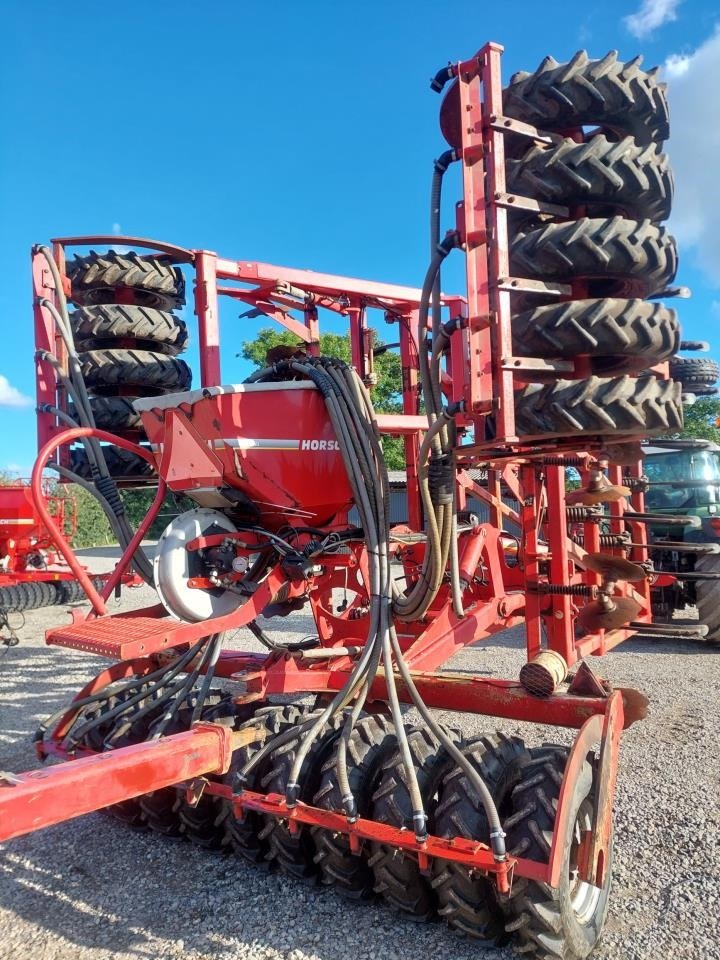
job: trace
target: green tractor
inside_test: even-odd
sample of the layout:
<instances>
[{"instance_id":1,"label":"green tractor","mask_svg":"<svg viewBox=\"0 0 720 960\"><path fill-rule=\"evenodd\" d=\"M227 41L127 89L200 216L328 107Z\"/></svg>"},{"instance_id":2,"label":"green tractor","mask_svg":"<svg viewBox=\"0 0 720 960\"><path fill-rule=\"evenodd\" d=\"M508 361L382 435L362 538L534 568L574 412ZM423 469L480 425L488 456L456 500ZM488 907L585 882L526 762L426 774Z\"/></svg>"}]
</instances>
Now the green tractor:
<instances>
[{"instance_id":1,"label":"green tractor","mask_svg":"<svg viewBox=\"0 0 720 960\"><path fill-rule=\"evenodd\" d=\"M644 472L647 478L646 509L653 514L671 514L666 523L651 524L648 532L653 549L651 554L656 572L674 574L675 582L664 585L662 575L652 592L653 615L656 622L677 623L675 616L689 607L696 606L698 614L697 628L689 624L682 629L683 635L696 637L711 643L720 643L720 446L705 440L661 440L644 447Z\"/></svg>"}]
</instances>

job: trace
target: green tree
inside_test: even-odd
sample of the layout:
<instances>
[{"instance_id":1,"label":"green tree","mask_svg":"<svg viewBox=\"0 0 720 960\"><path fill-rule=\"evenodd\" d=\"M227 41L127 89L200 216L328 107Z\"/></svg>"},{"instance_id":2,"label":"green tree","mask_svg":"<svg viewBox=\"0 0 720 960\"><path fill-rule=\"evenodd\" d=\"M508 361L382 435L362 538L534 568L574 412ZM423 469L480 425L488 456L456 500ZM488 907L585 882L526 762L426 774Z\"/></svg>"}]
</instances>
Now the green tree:
<instances>
[{"instance_id":1,"label":"green tree","mask_svg":"<svg viewBox=\"0 0 720 960\"><path fill-rule=\"evenodd\" d=\"M378 413L402 413L402 377L400 356L388 350L375 356L375 371L379 382L370 390L374 406ZM268 350L279 345L292 346L300 345L297 337L291 332L274 328L262 328L254 340L243 342L241 355L259 368L264 367ZM335 357L350 364L351 352L349 336L330 333L320 335L320 351L322 355ZM400 437L383 436L383 452L388 469L405 469L404 443ZM382 342L375 340L376 349L382 346Z\"/></svg>"},{"instance_id":2,"label":"green tree","mask_svg":"<svg viewBox=\"0 0 720 960\"><path fill-rule=\"evenodd\" d=\"M705 439L720 444L720 399L712 397L698 398L694 404L684 407L684 422L682 430L672 435L678 437Z\"/></svg>"}]
</instances>

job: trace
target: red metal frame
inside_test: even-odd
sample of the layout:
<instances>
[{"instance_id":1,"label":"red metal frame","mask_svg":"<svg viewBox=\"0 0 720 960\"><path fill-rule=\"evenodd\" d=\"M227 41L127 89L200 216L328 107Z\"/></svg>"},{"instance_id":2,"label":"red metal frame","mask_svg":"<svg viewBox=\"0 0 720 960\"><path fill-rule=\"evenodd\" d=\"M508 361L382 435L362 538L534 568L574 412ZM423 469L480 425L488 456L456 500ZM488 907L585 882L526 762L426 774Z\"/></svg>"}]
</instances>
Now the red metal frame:
<instances>
[{"instance_id":1,"label":"red metal frame","mask_svg":"<svg viewBox=\"0 0 720 960\"><path fill-rule=\"evenodd\" d=\"M452 66L460 109L458 155L462 167L463 201L457 206L456 229L466 257L468 296L442 295L443 309L457 321L446 360L443 388L449 400L464 403L457 424L473 438L456 449L458 503L463 505L469 492L487 503L492 521L459 536L459 552L472 569L463 598L465 616L453 613L449 587L443 586L423 623L399 624L399 639L418 688L428 706L579 728L559 799L558 826L568 814L566 799L572 779L594 743L600 743L596 823L581 870L585 878L600 884L606 864L620 730L644 715L646 701L635 691L554 694L545 700L531 696L516 682L433 672L461 648L525 620L529 660L545 647L560 654L571 668L582 657L605 652L634 633L628 628L576 637L577 588L596 586L599 578L584 569L583 557L600 543L597 523L583 521L584 548L570 538L566 515L565 466L576 466L583 476L602 450L602 438L569 439L516 437L513 394L530 362L512 356L510 296L524 290L566 296L571 290L510 277L506 208L533 203L506 194L504 140L507 131L536 137L539 132L502 116L501 46L489 43L475 57ZM417 488L419 441L426 422L418 410L418 289L220 257L211 252L123 237L79 237L54 240L54 256L62 275L66 248L96 243L119 243L162 251L194 272L202 387L221 384L219 298L245 301L298 336L311 354L317 351L320 309L348 317L353 364L367 384L373 381L373 337L366 310L379 308L398 328L403 379L402 414L378 416L381 431L404 436L407 464L409 527L394 531L393 552L411 582L422 563L423 544L402 539L403 531L423 528ZM249 622L272 603L300 598L309 599L326 656L222 652L216 674L236 681L246 703L282 693L331 692L342 688L352 666L347 655L332 657L332 649L361 645L367 629L362 544L353 544L347 557L329 554L315 558L320 572L296 583L276 566L255 594L233 614L190 626L159 617L157 607L109 618L104 602L112 586L97 595L51 518L44 517L63 555L89 594L96 618L49 631L48 642L124 658L142 655L146 659L119 666L120 674L152 667L164 650ZM70 785L88 775L99 789L93 808L219 769L217 745L204 725L162 743L115 750L102 764L80 759L52 777L54 806L51 822L83 812L85 802L63 799ZM555 843L547 865L520 860L497 864L484 844L431 837L422 845L405 833L365 819L349 825L343 816L301 804L289 810L282 798L247 792L231 797L236 809L250 808L348 833L354 845L362 839L383 840L415 852L422 864L436 855L496 874L499 889L507 891L513 872L557 885L561 852ZM154 445L161 478L154 506L115 571L115 582L129 564L133 548L154 517L170 475L187 486L218 482L226 468L207 443L187 405L158 415ZM41 453L32 478L37 501L44 464L63 445L90 434L154 460L148 450L99 431L63 430L51 415L37 418ZM64 363L63 346L39 297L54 298L53 280L37 253L33 260L36 344ZM64 407L64 399L51 364L38 360L38 402ZM124 794L96 774L120 757L133 783ZM13 823L28 789L25 779L18 790L0 790L0 808ZM355 598L344 613L331 609L331 590L349 582ZM649 585L623 589L643 605L639 620L649 621ZM192 772L177 767L179 751L191 743L199 749ZM388 691L381 671L371 687L369 701L385 701ZM46 750L61 755L65 715ZM33 828L20 816L21 827L0 827L0 839ZM620 529L623 503L611 507L610 529ZM482 467L488 472L486 486L473 480L467 470ZM517 513L503 502L504 487L522 504ZM517 524L516 540L501 534L503 519ZM207 791L230 796L228 787L210 782ZM111 669L93 684L95 690L115 676ZM633 495L633 509L642 509L642 494ZM617 482L619 468L610 467L610 480ZM398 677L400 699L410 700ZM561 368L572 376L576 366L566 363ZM191 448L198 465L188 469ZM644 528L632 540L643 544ZM641 547L632 556L645 559Z\"/></svg>"}]
</instances>

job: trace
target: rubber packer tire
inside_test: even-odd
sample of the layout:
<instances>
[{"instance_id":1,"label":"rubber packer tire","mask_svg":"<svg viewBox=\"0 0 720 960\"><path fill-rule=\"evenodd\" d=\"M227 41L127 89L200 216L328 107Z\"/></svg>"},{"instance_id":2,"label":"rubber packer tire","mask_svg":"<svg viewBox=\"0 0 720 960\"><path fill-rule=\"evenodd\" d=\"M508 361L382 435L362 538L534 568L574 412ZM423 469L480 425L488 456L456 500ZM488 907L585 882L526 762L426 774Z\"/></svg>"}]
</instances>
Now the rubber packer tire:
<instances>
[{"instance_id":1,"label":"rubber packer tire","mask_svg":"<svg viewBox=\"0 0 720 960\"><path fill-rule=\"evenodd\" d=\"M285 874L299 880L315 880L319 873L312 833L306 825L300 825L297 833L290 832L287 822L267 815L261 834L268 843L268 858ZM318 788L322 769L338 738L346 720L346 712L334 715L321 729L311 746L302 765L298 780L300 785L299 800L311 802ZM260 780L261 789L267 793L278 793L284 795L301 740L294 740L280 746L271 753ZM309 714L307 721L314 720L321 714L319 710L315 715Z\"/></svg>"},{"instance_id":2,"label":"rubber packer tire","mask_svg":"<svg viewBox=\"0 0 720 960\"><path fill-rule=\"evenodd\" d=\"M203 793L195 805L188 804L184 791L178 795L177 813L182 835L196 846L209 850L219 850L226 847L225 838L226 801L222 798L211 794ZM205 722L210 722L236 730L244 723L252 721L252 705L236 706L231 695L216 691L211 701L206 703L202 711L201 719ZM219 779L223 782L229 782L226 776Z\"/></svg>"},{"instance_id":3,"label":"rubber packer tire","mask_svg":"<svg viewBox=\"0 0 720 960\"><path fill-rule=\"evenodd\" d=\"M128 294L132 297L132 303L169 311L185 304L185 285L183 275L179 268L161 256L142 256L133 251L125 253L110 250L100 254L94 251L83 257L76 256L67 267L67 273L71 281L71 298L74 303L85 306L117 302L120 292L124 303Z\"/></svg>"},{"instance_id":4,"label":"rubber packer tire","mask_svg":"<svg viewBox=\"0 0 720 960\"><path fill-rule=\"evenodd\" d=\"M508 188L511 192L538 200L572 207L579 205L596 210L594 216L621 213L632 219L665 220L670 214L674 184L668 158L655 144L640 146L630 137L617 142L608 140L604 135L596 135L584 144L570 139L559 139L550 146L535 144L520 159L507 161Z\"/></svg>"},{"instance_id":5,"label":"rubber packer tire","mask_svg":"<svg viewBox=\"0 0 720 960\"><path fill-rule=\"evenodd\" d=\"M520 72L513 75L504 93L504 111L507 116L529 123L544 130L563 131L584 126L601 126L622 136L630 135L640 144L663 141L669 136L669 118L665 84L657 81L658 67L645 72L641 68L642 56L626 62L618 61L617 51L610 51L603 59L591 60L585 51L578 51L568 63L559 63L551 57L546 57L534 73Z\"/></svg>"},{"instance_id":6,"label":"rubber packer tire","mask_svg":"<svg viewBox=\"0 0 720 960\"><path fill-rule=\"evenodd\" d=\"M660 380L654 377L634 378L625 376L611 379L594 377L584 380L562 380L546 384L531 384L515 394L516 431L519 436L600 434L615 436L619 434L641 434L647 436L655 433L678 429L682 426L681 387L670 380Z\"/></svg>"},{"instance_id":7,"label":"rubber packer tire","mask_svg":"<svg viewBox=\"0 0 720 960\"><path fill-rule=\"evenodd\" d=\"M504 939L504 917L493 882L457 862L434 859L433 864L433 886L439 902L438 914L458 933L482 940L499 942ZM499 731L459 744L460 749L480 775L490 791L501 817L510 794L521 776L520 766L531 758L523 741L518 737L509 737ZM434 833L443 838L461 837L488 843L490 828L481 799L460 767L456 764L443 779L439 792L439 800L434 819Z\"/></svg>"},{"instance_id":8,"label":"rubber packer tire","mask_svg":"<svg viewBox=\"0 0 720 960\"><path fill-rule=\"evenodd\" d=\"M606 299L576 300L539 307L521 313L512 318L513 348L515 355L544 358L573 358L585 355L591 358L592 373L610 374L640 371L671 356L677 351L680 340L680 328L676 312L663 305L637 299Z\"/></svg>"},{"instance_id":9,"label":"rubber packer tire","mask_svg":"<svg viewBox=\"0 0 720 960\"><path fill-rule=\"evenodd\" d=\"M102 390L115 390L119 388L138 391L145 396L150 391L163 392L184 391L190 387L192 375L189 367L183 360L148 351L119 349L85 351L78 354L82 375L88 388L96 393Z\"/></svg>"},{"instance_id":10,"label":"rubber packer tire","mask_svg":"<svg viewBox=\"0 0 720 960\"><path fill-rule=\"evenodd\" d=\"M720 644L720 580L705 580L696 582L695 587L696 601L699 622L709 627L707 635L700 639L705 643L712 645ZM696 572L720 573L720 555L709 554L697 558L694 568Z\"/></svg>"},{"instance_id":11,"label":"rubber packer tire","mask_svg":"<svg viewBox=\"0 0 720 960\"><path fill-rule=\"evenodd\" d=\"M237 776L242 769L268 741L303 721L307 714L307 708L290 704L264 707L256 710L253 717L239 728L261 724L265 727L266 741L256 741L238 749L233 754L231 766L226 779L237 790ZM255 864L267 864L268 843L261 833L263 828L263 817L255 811L246 811L241 820L235 817L230 802L224 802L224 845L229 847L235 854ZM254 790L265 766L261 763L260 767L252 771L245 785L247 789Z\"/></svg>"},{"instance_id":12,"label":"rubber packer tire","mask_svg":"<svg viewBox=\"0 0 720 960\"><path fill-rule=\"evenodd\" d=\"M142 458L122 448L104 444L103 450L109 473L114 479L130 481L134 480L141 481L145 484L156 476L155 472L149 463ZM84 449L71 449L71 470L84 479L93 479L86 453Z\"/></svg>"},{"instance_id":13,"label":"rubber packer tire","mask_svg":"<svg viewBox=\"0 0 720 960\"><path fill-rule=\"evenodd\" d=\"M428 879L421 874L416 856L401 849L372 841L369 863L375 877L375 891L383 895L389 905L418 921L428 921L434 916L436 908L436 896ZM383 762L382 775L372 798L372 819L414 832L411 803L400 752L398 748ZM420 791L428 818L428 831L433 831L433 816L439 783L451 763L449 756L427 729L417 727L407 730L407 738L418 780Z\"/></svg>"},{"instance_id":14,"label":"rubber packer tire","mask_svg":"<svg viewBox=\"0 0 720 960\"><path fill-rule=\"evenodd\" d=\"M670 376L675 380L681 383L687 392L693 392L693 387L712 387L720 377L720 367L716 361L709 359L697 358L674 357L670 362Z\"/></svg>"},{"instance_id":15,"label":"rubber packer tire","mask_svg":"<svg viewBox=\"0 0 720 960\"><path fill-rule=\"evenodd\" d=\"M525 955L546 960L582 960L590 954L599 940L607 913L612 867L612 840L608 854L604 887L599 890L586 922L579 922L571 902L572 845L576 819L594 789L594 764L586 759L567 799L570 806L565 836L559 838L565 866L558 888L516 875L509 898L505 902L507 931L514 935L518 951ZM522 777L510 796L512 811L504 823L507 850L510 855L548 863L558 799L568 755L566 748L542 747L531 750L531 760L522 767ZM595 888L588 886L588 897Z\"/></svg>"},{"instance_id":16,"label":"rubber packer tire","mask_svg":"<svg viewBox=\"0 0 720 960\"><path fill-rule=\"evenodd\" d=\"M513 276L546 281L569 282L580 279L588 281L589 296L628 296L646 297L663 290L674 279L677 268L677 252L674 238L665 229L648 220L636 221L617 216L610 218L585 218L563 223L554 223L517 234L512 244L510 257Z\"/></svg>"},{"instance_id":17,"label":"rubber packer tire","mask_svg":"<svg viewBox=\"0 0 720 960\"><path fill-rule=\"evenodd\" d=\"M186 324L171 313L148 307L122 304L102 304L80 308L70 314L70 321L77 349L91 349L99 347L111 347L114 340L134 340L137 347L173 355L181 353L187 347L188 333Z\"/></svg>"},{"instance_id":18,"label":"rubber packer tire","mask_svg":"<svg viewBox=\"0 0 720 960\"><path fill-rule=\"evenodd\" d=\"M57 600L57 587L55 583L42 581L24 582L13 585L0 587L0 609L6 612L22 612L26 610L35 609L55 604Z\"/></svg>"},{"instance_id":19,"label":"rubber packer tire","mask_svg":"<svg viewBox=\"0 0 720 960\"><path fill-rule=\"evenodd\" d=\"M355 799L359 817L368 816L372 796L383 758L398 746L391 719L383 715L368 715L357 723L349 739L347 750L348 778L352 794ZM352 853L348 836L314 827L312 833L316 848L315 861L320 870L321 882L327 885L333 885L336 891L348 899L356 901L367 901L375 898L374 877L365 857ZM314 806L344 814L342 795L337 776L336 753L334 749L322 767L320 783L313 801Z\"/></svg>"}]
</instances>

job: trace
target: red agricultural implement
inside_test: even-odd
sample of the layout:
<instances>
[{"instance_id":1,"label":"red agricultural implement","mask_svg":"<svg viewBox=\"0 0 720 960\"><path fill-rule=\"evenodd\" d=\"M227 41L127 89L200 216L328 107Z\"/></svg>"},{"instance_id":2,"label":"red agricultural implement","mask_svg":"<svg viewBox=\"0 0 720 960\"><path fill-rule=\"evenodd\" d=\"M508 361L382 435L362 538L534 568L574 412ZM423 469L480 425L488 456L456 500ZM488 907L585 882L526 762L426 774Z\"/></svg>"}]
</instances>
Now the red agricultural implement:
<instances>
[{"instance_id":1,"label":"red agricultural implement","mask_svg":"<svg viewBox=\"0 0 720 960\"><path fill-rule=\"evenodd\" d=\"M104 807L125 820L274 865L296 877L316 877L356 900L381 894L399 910L425 919L437 912L459 931L491 941L510 932L521 950L538 957L579 958L592 952L606 919L612 862L612 808L622 730L645 715L646 698L595 676L585 658L606 653L652 619L638 439L681 424L680 390L667 377L667 359L678 347L675 312L654 301L675 277L675 244L658 222L668 214L672 183L659 145L668 133L664 88L638 64L578 55L567 65L547 60L535 74L518 74L502 90L499 46L490 43L474 57L439 71L433 86L450 85L440 115L449 150L434 164L431 261L422 290L292 269L127 237L64 238L33 252L41 448L33 478L36 507L93 605L88 616L48 631L47 643L92 652L115 660L39 731L38 754L73 761L9 778L0 790L1 840ZM101 593L86 577L41 497L41 476L49 459L67 476L90 477L111 508L115 480L141 482L157 475L156 500ZM243 384L221 385L219 303L245 303L297 335L298 347L280 351ZM129 614L109 615L105 603L169 490L191 497L197 506L174 520L160 539L151 572L161 603ZM527 659L516 678L488 677L439 669L459 650L523 623ZM436 720L435 709L565 727L575 733L570 746L530 746L518 737L492 732L468 740ZM375 415L367 389L374 381L373 310L396 328L402 372L402 414ZM194 282L202 383L194 391L175 354L184 335L170 312L184 297L183 270ZM407 460L409 523L392 526L382 435L402 436ZM348 318L353 366L318 354L320 311ZM310 611L316 635L301 642L269 638L259 618ZM463 194L452 230L440 237L441 183L451 163L461 170ZM439 267L455 247L463 251L467 268L467 296L442 294ZM262 654L220 649L222 634L246 626L267 650ZM92 253L67 261L68 248L120 242L135 253ZM485 504L490 520L481 523L467 508L471 498ZM579 472L582 488L566 493L566 470ZM403 705L415 706L417 721L403 720Z\"/></svg>"},{"instance_id":2,"label":"red agricultural implement","mask_svg":"<svg viewBox=\"0 0 720 960\"><path fill-rule=\"evenodd\" d=\"M15 636L6 615L49 605L75 602L84 598L84 593L74 574L58 551L52 536L35 507L29 482L20 480L0 485L0 621L9 631L10 642L14 642ZM39 492L46 509L63 536L71 543L77 529L77 511L75 499L71 495L61 494L49 481L42 481ZM101 587L107 577L95 574L93 578L96 587ZM134 582L137 578L126 576L124 582Z\"/></svg>"}]
</instances>

